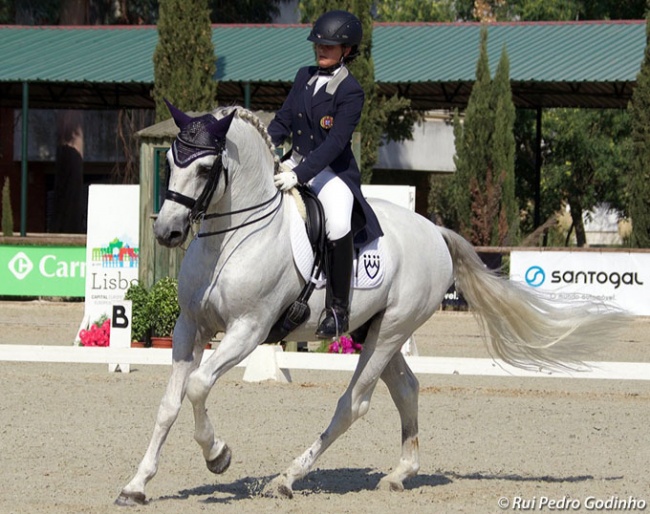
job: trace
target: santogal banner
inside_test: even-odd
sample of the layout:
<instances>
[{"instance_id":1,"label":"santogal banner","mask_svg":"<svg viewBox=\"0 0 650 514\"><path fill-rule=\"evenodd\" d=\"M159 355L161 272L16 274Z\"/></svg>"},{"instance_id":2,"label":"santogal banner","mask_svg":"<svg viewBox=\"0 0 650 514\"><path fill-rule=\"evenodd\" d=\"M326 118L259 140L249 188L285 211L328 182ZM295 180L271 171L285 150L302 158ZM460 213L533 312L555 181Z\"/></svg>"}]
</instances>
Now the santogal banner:
<instances>
[{"instance_id":1,"label":"santogal banner","mask_svg":"<svg viewBox=\"0 0 650 514\"><path fill-rule=\"evenodd\" d=\"M535 289L548 293L550 298L562 302L593 300L615 306L637 315L650 315L650 253L617 252L541 251L512 251L510 261L510 279L522 282Z\"/></svg>"}]
</instances>

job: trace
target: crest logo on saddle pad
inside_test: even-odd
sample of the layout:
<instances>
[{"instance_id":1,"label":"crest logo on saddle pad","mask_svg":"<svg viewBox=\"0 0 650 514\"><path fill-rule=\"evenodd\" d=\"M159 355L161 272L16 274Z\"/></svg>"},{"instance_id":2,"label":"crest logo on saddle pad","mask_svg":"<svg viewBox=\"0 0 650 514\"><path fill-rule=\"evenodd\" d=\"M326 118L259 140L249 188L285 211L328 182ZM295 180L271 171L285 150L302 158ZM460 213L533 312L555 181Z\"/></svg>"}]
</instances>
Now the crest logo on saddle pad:
<instances>
[{"instance_id":1,"label":"crest logo on saddle pad","mask_svg":"<svg viewBox=\"0 0 650 514\"><path fill-rule=\"evenodd\" d=\"M381 266L381 262L380 255L376 253L364 253L363 256L363 264L367 275L370 279L374 279L378 274L380 270Z\"/></svg>"}]
</instances>

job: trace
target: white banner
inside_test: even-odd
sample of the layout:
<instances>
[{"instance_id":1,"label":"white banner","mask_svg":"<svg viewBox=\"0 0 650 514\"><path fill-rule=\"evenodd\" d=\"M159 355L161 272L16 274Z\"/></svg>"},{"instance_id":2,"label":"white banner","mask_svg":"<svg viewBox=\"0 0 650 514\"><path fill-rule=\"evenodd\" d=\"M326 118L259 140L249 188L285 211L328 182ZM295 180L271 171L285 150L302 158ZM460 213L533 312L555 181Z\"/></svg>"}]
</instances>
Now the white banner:
<instances>
[{"instance_id":1,"label":"white banner","mask_svg":"<svg viewBox=\"0 0 650 514\"><path fill-rule=\"evenodd\" d=\"M89 189L87 242L86 247L86 278L84 319L79 330L86 329L103 317L111 320L113 304L122 301L126 292L132 283L138 281L139 257L139 185L91 185Z\"/></svg>"},{"instance_id":2,"label":"white banner","mask_svg":"<svg viewBox=\"0 0 650 514\"><path fill-rule=\"evenodd\" d=\"M637 315L650 315L650 253L606 252L513 251L510 256L510 280L526 283L531 287L544 292L556 301L594 300L618 307Z\"/></svg>"},{"instance_id":3,"label":"white banner","mask_svg":"<svg viewBox=\"0 0 650 514\"><path fill-rule=\"evenodd\" d=\"M396 185L372 185L362 184L361 186L362 194L367 198L377 198L387 200L415 212L415 201L416 189L414 186Z\"/></svg>"}]
</instances>

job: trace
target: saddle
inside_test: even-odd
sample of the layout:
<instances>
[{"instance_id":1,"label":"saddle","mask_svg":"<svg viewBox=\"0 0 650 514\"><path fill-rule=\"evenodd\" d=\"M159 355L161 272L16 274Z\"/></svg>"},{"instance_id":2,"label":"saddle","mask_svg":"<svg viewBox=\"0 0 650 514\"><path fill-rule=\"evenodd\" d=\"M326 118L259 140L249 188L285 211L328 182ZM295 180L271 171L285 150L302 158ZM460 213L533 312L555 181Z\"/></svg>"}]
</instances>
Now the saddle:
<instances>
[{"instance_id":1,"label":"saddle","mask_svg":"<svg viewBox=\"0 0 650 514\"><path fill-rule=\"evenodd\" d=\"M308 301L316 286L316 282L323 269L326 243L325 222L324 210L321 203L311 188L306 185L297 185L297 189L305 207L305 226L307 234L314 256L314 262L311 273L311 278L306 283L298 298L288 307L272 327L267 337L262 344L275 343L281 341L290 333L309 318L310 312Z\"/></svg>"}]
</instances>

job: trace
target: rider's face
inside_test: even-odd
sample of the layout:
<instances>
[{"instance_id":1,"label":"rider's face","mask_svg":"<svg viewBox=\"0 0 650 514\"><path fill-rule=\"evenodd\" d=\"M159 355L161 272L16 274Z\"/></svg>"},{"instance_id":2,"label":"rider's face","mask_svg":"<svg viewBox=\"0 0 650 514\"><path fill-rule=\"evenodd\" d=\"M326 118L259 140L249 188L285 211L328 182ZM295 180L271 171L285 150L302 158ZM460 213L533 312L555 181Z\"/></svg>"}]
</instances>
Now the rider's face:
<instances>
[{"instance_id":1,"label":"rider's face","mask_svg":"<svg viewBox=\"0 0 650 514\"><path fill-rule=\"evenodd\" d=\"M350 48L342 45L322 45L314 44L317 63L320 68L327 68L333 66L340 62L342 56L346 55L350 52Z\"/></svg>"}]
</instances>

